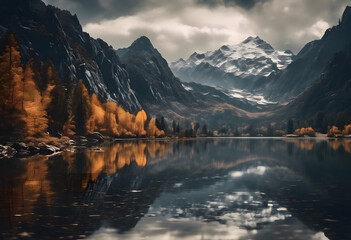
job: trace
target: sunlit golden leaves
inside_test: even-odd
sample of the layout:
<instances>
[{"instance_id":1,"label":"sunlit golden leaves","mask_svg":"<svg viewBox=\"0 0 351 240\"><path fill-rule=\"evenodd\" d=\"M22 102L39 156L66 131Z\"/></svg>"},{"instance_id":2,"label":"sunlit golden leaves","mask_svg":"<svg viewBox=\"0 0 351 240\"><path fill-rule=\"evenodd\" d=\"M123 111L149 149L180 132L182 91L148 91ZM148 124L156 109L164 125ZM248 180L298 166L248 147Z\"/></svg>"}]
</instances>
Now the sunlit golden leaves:
<instances>
[{"instance_id":1,"label":"sunlit golden leaves","mask_svg":"<svg viewBox=\"0 0 351 240\"><path fill-rule=\"evenodd\" d=\"M333 126L332 126L330 130L329 130L327 135L328 137L332 137L341 136L342 134L342 132L337 128L339 127Z\"/></svg>"},{"instance_id":2,"label":"sunlit golden leaves","mask_svg":"<svg viewBox=\"0 0 351 240\"><path fill-rule=\"evenodd\" d=\"M147 130L147 134L150 136L154 136L158 137L164 135L164 131L162 130L160 131L156 126L156 119L154 118L152 118L149 123Z\"/></svg>"},{"instance_id":3,"label":"sunlit golden leaves","mask_svg":"<svg viewBox=\"0 0 351 240\"><path fill-rule=\"evenodd\" d=\"M306 128L296 129L294 133L295 134L300 136L304 136L306 135L311 137L315 136L315 132L312 127L308 127Z\"/></svg>"},{"instance_id":4,"label":"sunlit golden leaves","mask_svg":"<svg viewBox=\"0 0 351 240\"><path fill-rule=\"evenodd\" d=\"M342 135L350 135L351 133L351 124L344 126L344 129L342 133L344 134Z\"/></svg>"},{"instance_id":5,"label":"sunlit golden leaves","mask_svg":"<svg viewBox=\"0 0 351 240\"><path fill-rule=\"evenodd\" d=\"M48 119L46 118L46 114L45 107L42 100L42 96L41 96L38 88L33 78L34 75L32 67L32 61L29 61L26 67L24 76L23 87L23 98L22 102L24 113L22 117L26 125L26 136L38 136L46 132L48 125Z\"/></svg>"},{"instance_id":6,"label":"sunlit golden leaves","mask_svg":"<svg viewBox=\"0 0 351 240\"><path fill-rule=\"evenodd\" d=\"M87 133L100 132L105 135L116 137L125 136L129 137L160 136L164 135L164 132L159 130L154 119L147 123L147 115L143 109L135 114L129 113L121 106L114 102L108 101L102 103L96 94L90 94L82 80L78 81L75 88L67 86L60 85L54 66L50 61L43 65L46 67L34 68L34 61L30 60L27 64L24 73L23 72L21 57L16 39L13 34L9 34L9 39L4 51L0 58L0 113L2 118L0 124L0 133L7 134L16 131L27 137L43 137L48 131L55 136L62 134L69 136L78 135L86 135Z\"/></svg>"},{"instance_id":7,"label":"sunlit golden leaves","mask_svg":"<svg viewBox=\"0 0 351 240\"><path fill-rule=\"evenodd\" d=\"M105 112L102 105L99 100L97 96L98 95L92 94L90 97L90 106L88 114L89 117L87 121L87 128L88 132L93 132L103 128L104 126L105 116Z\"/></svg>"},{"instance_id":8,"label":"sunlit golden leaves","mask_svg":"<svg viewBox=\"0 0 351 240\"><path fill-rule=\"evenodd\" d=\"M87 132L91 133L97 131L110 136L124 136L139 137L148 135L149 136L159 136L164 135L164 132L158 129L155 124L155 119L151 119L146 132L145 127L147 120L147 116L144 110L140 110L136 115L134 115L126 111L120 106L114 102L108 101L102 104L96 95L92 94L88 103L89 106L87 115L88 119L86 124Z\"/></svg>"},{"instance_id":9,"label":"sunlit golden leaves","mask_svg":"<svg viewBox=\"0 0 351 240\"><path fill-rule=\"evenodd\" d=\"M101 172L104 172L109 175L115 173L119 170L129 165L134 162L140 167L144 167L147 162L147 157L146 144L139 142L131 142L127 143L118 143L108 147L103 151L92 151L86 153L87 161L87 168L90 175L90 181L96 181Z\"/></svg>"}]
</instances>

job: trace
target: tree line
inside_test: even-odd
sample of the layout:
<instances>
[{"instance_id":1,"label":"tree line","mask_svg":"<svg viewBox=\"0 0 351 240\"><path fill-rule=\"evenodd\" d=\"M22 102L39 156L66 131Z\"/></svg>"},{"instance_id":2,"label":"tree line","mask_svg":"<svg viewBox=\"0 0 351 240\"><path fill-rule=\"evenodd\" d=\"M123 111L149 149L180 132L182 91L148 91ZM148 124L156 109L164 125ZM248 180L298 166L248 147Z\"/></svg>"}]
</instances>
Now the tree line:
<instances>
[{"instance_id":1,"label":"tree line","mask_svg":"<svg viewBox=\"0 0 351 240\"><path fill-rule=\"evenodd\" d=\"M52 136L62 136L84 135L94 132L100 132L105 135L112 136L159 136L164 135L164 131L158 129L156 125L156 119L147 120L147 115L144 110L140 110L134 115L124 110L123 107L112 101L107 101L101 102L96 94L90 94L81 79L75 85L67 74L63 80L59 79L58 75L52 62L50 61L43 63L37 58L32 58L24 65L22 62L18 43L13 33L8 32L0 58L0 136L9 136L24 137L28 136L39 137L49 134Z\"/></svg>"}]
</instances>

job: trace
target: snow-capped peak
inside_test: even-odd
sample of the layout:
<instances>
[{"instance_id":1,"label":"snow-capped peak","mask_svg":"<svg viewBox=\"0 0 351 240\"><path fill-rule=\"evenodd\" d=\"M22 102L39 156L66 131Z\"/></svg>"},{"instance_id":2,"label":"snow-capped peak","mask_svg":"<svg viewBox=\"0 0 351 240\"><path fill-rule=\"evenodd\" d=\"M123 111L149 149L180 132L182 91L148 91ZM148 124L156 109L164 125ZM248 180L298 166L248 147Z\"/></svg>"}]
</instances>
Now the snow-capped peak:
<instances>
[{"instance_id":1,"label":"snow-capped peak","mask_svg":"<svg viewBox=\"0 0 351 240\"><path fill-rule=\"evenodd\" d=\"M195 52L186 60L182 59L170 64L172 69L176 73L180 71L186 71L197 66L202 63L206 63L226 73L231 73L237 76L243 77L243 78L251 76L267 76L278 69L280 70L285 68L292 62L293 54L291 51L280 51L274 50L272 46L258 37L249 37L241 43L233 45L224 45L216 50L200 54Z\"/></svg>"}]
</instances>

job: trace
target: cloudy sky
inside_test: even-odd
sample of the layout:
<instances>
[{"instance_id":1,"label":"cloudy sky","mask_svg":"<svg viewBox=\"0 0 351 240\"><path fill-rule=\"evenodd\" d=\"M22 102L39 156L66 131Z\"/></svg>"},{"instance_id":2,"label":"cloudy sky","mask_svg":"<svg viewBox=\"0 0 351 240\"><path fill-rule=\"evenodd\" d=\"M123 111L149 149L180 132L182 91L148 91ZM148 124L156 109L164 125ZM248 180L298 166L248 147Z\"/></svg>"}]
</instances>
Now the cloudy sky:
<instances>
[{"instance_id":1,"label":"cloudy sky","mask_svg":"<svg viewBox=\"0 0 351 240\"><path fill-rule=\"evenodd\" d=\"M101 38L116 48L127 47L137 38L144 35L150 38L153 44L168 61L175 61L181 57L186 58L195 51L200 53L215 49L225 44L235 44L241 42L249 36L259 36L268 42L275 48L279 50L289 49L296 53L309 41L320 38L327 28L337 24L346 6L350 4L350 0L45 0L45 2L70 11L77 14L85 31L95 38Z\"/></svg>"}]
</instances>

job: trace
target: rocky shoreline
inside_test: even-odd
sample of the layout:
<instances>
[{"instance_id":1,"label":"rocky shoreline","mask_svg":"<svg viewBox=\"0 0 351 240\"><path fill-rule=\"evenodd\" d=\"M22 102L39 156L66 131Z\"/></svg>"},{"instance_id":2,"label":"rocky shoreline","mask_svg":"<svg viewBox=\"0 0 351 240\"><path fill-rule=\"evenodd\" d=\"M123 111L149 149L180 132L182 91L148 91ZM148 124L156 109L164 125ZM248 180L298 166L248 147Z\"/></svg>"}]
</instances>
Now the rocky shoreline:
<instances>
[{"instance_id":1,"label":"rocky shoreline","mask_svg":"<svg viewBox=\"0 0 351 240\"><path fill-rule=\"evenodd\" d=\"M104 136L100 132L95 132L84 136L74 136L71 138L65 137L59 138L43 139L29 139L21 140L13 141L15 140L4 141L0 142L0 159L21 158L29 157L38 154L44 155L48 155L48 156L60 153L64 151L84 151L89 148L101 146L103 143L110 142L130 140L147 140L155 140L155 138L112 138ZM288 139L295 138L302 139L306 138L311 139L340 139L337 137L329 137L325 134L318 134L314 137L305 137L294 135L287 135L282 138ZM160 139L164 140L189 139L194 139L192 138L182 138L166 136ZM343 136L342 139L351 139L351 136Z\"/></svg>"},{"instance_id":2,"label":"rocky shoreline","mask_svg":"<svg viewBox=\"0 0 351 240\"><path fill-rule=\"evenodd\" d=\"M4 144L0 144L0 159L19 158L27 157L32 156L37 154L46 155L52 155L64 151L68 149L74 150L85 149L89 147L102 144L106 140L107 140L104 136L97 132L96 132L86 135L88 136L75 136L71 138L67 138L62 140L58 139L57 138L57 142L53 141L46 142L34 141L9 141Z\"/></svg>"}]
</instances>

